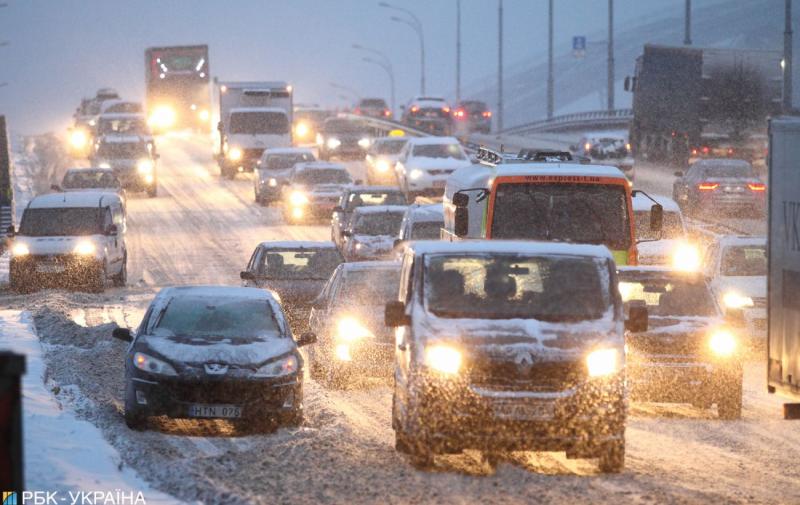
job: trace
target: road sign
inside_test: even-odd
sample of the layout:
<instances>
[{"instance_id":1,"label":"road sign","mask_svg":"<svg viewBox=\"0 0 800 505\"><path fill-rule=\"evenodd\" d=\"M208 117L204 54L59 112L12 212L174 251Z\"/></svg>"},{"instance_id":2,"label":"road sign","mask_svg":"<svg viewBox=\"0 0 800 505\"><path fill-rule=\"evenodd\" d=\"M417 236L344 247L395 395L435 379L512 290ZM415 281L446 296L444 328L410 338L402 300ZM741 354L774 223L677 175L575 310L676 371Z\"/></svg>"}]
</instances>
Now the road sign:
<instances>
[{"instance_id":1,"label":"road sign","mask_svg":"<svg viewBox=\"0 0 800 505\"><path fill-rule=\"evenodd\" d=\"M586 36L573 36L572 41L573 49L573 53L574 57L578 58L582 58L585 56L586 46Z\"/></svg>"}]
</instances>

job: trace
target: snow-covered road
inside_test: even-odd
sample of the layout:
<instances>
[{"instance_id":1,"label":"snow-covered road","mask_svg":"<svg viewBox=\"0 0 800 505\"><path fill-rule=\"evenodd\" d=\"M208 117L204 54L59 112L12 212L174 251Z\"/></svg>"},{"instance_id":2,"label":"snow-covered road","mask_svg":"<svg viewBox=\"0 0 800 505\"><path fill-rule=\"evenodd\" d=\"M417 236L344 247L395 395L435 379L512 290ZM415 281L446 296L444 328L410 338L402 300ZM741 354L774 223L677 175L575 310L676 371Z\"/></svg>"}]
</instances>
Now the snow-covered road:
<instances>
[{"instance_id":1,"label":"snow-covered road","mask_svg":"<svg viewBox=\"0 0 800 505\"><path fill-rule=\"evenodd\" d=\"M76 393L70 407L97 426L125 463L152 486L181 500L217 503L585 503L800 503L800 470L795 463L794 449L800 445L798 425L781 419L781 400L766 394L764 358L756 355L746 366L743 420L720 422L712 412L684 406L632 404L627 433L628 454L626 470L620 475L600 475L592 461L568 460L561 454L510 454L493 473L475 454L439 457L434 471L416 471L395 451L390 419L391 394L388 382L374 381L347 391L329 391L308 379L305 389L306 425L296 429L283 429L271 434L238 436L224 420L205 423L163 421L157 430L139 433L126 429L122 416L124 345L109 338L113 324L135 326L156 289L163 285L210 283L239 284L238 275L258 241L277 239L328 239L328 226L284 226L277 208L262 208L253 204L251 179L242 176L233 181L221 181L210 157L210 145L202 139L176 135L161 140L160 195L155 200L133 195L129 204L129 287L98 294L46 292L23 296L1 294L0 305L31 310L41 340L48 344L45 357L49 380ZM363 165L350 162L349 167L360 177Z\"/></svg>"}]
</instances>

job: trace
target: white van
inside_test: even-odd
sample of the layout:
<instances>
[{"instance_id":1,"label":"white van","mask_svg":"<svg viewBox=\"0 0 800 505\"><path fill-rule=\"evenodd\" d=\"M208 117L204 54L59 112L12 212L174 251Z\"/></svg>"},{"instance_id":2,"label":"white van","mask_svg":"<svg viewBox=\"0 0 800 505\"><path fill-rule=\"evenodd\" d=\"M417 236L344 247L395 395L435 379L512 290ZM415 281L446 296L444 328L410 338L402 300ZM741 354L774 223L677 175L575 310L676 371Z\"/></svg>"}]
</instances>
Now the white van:
<instances>
[{"instance_id":1,"label":"white van","mask_svg":"<svg viewBox=\"0 0 800 505\"><path fill-rule=\"evenodd\" d=\"M492 240L452 242L434 241L411 242L403 257L398 300L386 304L385 325L396 328L395 377L392 418L397 450L408 454L416 466L432 465L434 454L457 453L467 449L481 450L490 465L496 464L499 453L510 451L565 451L568 458L598 458L601 472L618 472L624 466L626 409L624 329L647 331L647 307L632 305L626 322L617 283L616 264L605 246Z\"/></svg>"},{"instance_id":2,"label":"white van","mask_svg":"<svg viewBox=\"0 0 800 505\"><path fill-rule=\"evenodd\" d=\"M126 226L123 199L116 193L87 191L49 194L33 198L25 209L18 230L11 227L8 231L12 239L9 280L11 288L17 291L31 291L40 287L59 286L72 286L100 293L105 287L106 281L110 279L114 286L125 286L127 278L127 255L124 237Z\"/></svg>"}]
</instances>

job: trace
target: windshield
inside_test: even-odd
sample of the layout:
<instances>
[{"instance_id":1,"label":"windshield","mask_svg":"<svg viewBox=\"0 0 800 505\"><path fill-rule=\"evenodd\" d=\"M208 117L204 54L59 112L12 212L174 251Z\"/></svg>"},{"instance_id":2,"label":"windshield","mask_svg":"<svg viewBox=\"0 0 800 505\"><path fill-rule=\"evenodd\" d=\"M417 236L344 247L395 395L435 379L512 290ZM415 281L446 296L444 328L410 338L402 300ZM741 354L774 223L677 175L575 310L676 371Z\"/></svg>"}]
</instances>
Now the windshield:
<instances>
[{"instance_id":1,"label":"windshield","mask_svg":"<svg viewBox=\"0 0 800 505\"><path fill-rule=\"evenodd\" d=\"M327 133L342 133L367 134L367 130L363 124L359 122L342 119L333 119L331 120L327 120L324 125L324 131Z\"/></svg>"},{"instance_id":2,"label":"windshield","mask_svg":"<svg viewBox=\"0 0 800 505\"><path fill-rule=\"evenodd\" d=\"M128 142L126 143L101 143L97 152L97 157L108 159L136 159L145 157L149 157L150 154L145 143L134 143Z\"/></svg>"},{"instance_id":3,"label":"windshield","mask_svg":"<svg viewBox=\"0 0 800 505\"><path fill-rule=\"evenodd\" d=\"M346 171L337 169L315 169L311 170L303 170L295 174L292 181L297 184L310 185L333 184L348 184L352 183L352 179Z\"/></svg>"},{"instance_id":4,"label":"windshield","mask_svg":"<svg viewBox=\"0 0 800 505\"><path fill-rule=\"evenodd\" d=\"M127 119L101 119L101 120L98 126L99 135L112 133L129 134L141 134L147 132L147 126L145 120L142 118L131 118Z\"/></svg>"},{"instance_id":5,"label":"windshield","mask_svg":"<svg viewBox=\"0 0 800 505\"><path fill-rule=\"evenodd\" d=\"M266 161L265 168L269 170L280 170L292 168L297 163L315 161L314 156L310 153L285 153L283 154L268 154Z\"/></svg>"},{"instance_id":6,"label":"windshield","mask_svg":"<svg viewBox=\"0 0 800 505\"><path fill-rule=\"evenodd\" d=\"M355 270L348 271L343 277L342 285L337 294L335 302L337 306L349 306L353 305L370 306L382 306L392 300L397 298L400 279L400 269L399 268L383 269Z\"/></svg>"},{"instance_id":7,"label":"windshield","mask_svg":"<svg viewBox=\"0 0 800 505\"><path fill-rule=\"evenodd\" d=\"M731 246L724 249L721 268L723 276L763 276L767 275L767 263L766 246L753 245L751 246Z\"/></svg>"},{"instance_id":8,"label":"windshield","mask_svg":"<svg viewBox=\"0 0 800 505\"><path fill-rule=\"evenodd\" d=\"M353 227L353 233L357 235L367 235L371 236L388 235L394 236L398 234L404 213L402 212L378 212L374 213L368 213L362 214L357 217Z\"/></svg>"},{"instance_id":9,"label":"windshield","mask_svg":"<svg viewBox=\"0 0 800 505\"><path fill-rule=\"evenodd\" d=\"M522 318L549 321L576 321L598 319L609 309L612 301L609 292L609 272L604 260L569 257L540 257L509 254L453 256L430 255L425 258L424 286L427 309L437 316L449 318L494 319Z\"/></svg>"},{"instance_id":10,"label":"windshield","mask_svg":"<svg viewBox=\"0 0 800 505\"><path fill-rule=\"evenodd\" d=\"M376 142L373 146L371 150L373 154L382 155L398 154L400 152L407 142L407 140L403 139L396 140L380 140Z\"/></svg>"},{"instance_id":11,"label":"windshield","mask_svg":"<svg viewBox=\"0 0 800 505\"><path fill-rule=\"evenodd\" d=\"M118 180L112 173L103 171L76 171L65 174L62 184L62 189L76 189L99 188L117 188L119 184Z\"/></svg>"},{"instance_id":12,"label":"windshield","mask_svg":"<svg viewBox=\"0 0 800 505\"><path fill-rule=\"evenodd\" d=\"M684 233L679 213L675 212L663 212L663 223L661 232L650 230L650 211L635 211L634 214L636 240L643 240L677 239L682 237Z\"/></svg>"},{"instance_id":13,"label":"windshield","mask_svg":"<svg viewBox=\"0 0 800 505\"><path fill-rule=\"evenodd\" d=\"M270 305L264 300L258 300L229 298L187 297L172 298L157 322L155 329L177 336L204 337L217 337L211 341L221 338L242 341L248 341L278 334L279 329Z\"/></svg>"},{"instance_id":14,"label":"windshield","mask_svg":"<svg viewBox=\"0 0 800 505\"><path fill-rule=\"evenodd\" d=\"M603 244L614 250L626 250L631 244L628 201L624 188L620 185L580 184L503 184L498 185L495 198L491 237L499 239L520 239Z\"/></svg>"},{"instance_id":15,"label":"windshield","mask_svg":"<svg viewBox=\"0 0 800 505\"><path fill-rule=\"evenodd\" d=\"M359 106L363 108L387 108L386 102L382 99L361 99Z\"/></svg>"},{"instance_id":16,"label":"windshield","mask_svg":"<svg viewBox=\"0 0 800 505\"><path fill-rule=\"evenodd\" d=\"M236 112L231 114L230 121L230 134L272 134L281 135L289 133L289 123L286 114L281 112L274 112L255 111L251 112Z\"/></svg>"},{"instance_id":17,"label":"windshield","mask_svg":"<svg viewBox=\"0 0 800 505\"><path fill-rule=\"evenodd\" d=\"M349 194L346 206L346 210L351 210L355 208L365 206L388 205L405 205L406 201L404 195L398 192L382 192L368 193L356 192Z\"/></svg>"},{"instance_id":18,"label":"windshield","mask_svg":"<svg viewBox=\"0 0 800 505\"><path fill-rule=\"evenodd\" d=\"M420 145L414 146L412 157L433 158L451 158L459 160L463 160L466 159L464 153L459 144L431 144L427 145Z\"/></svg>"},{"instance_id":19,"label":"windshield","mask_svg":"<svg viewBox=\"0 0 800 505\"><path fill-rule=\"evenodd\" d=\"M89 208L28 208L24 212L20 226L19 233L25 236L76 236L100 234L102 225L102 209L97 207Z\"/></svg>"},{"instance_id":20,"label":"windshield","mask_svg":"<svg viewBox=\"0 0 800 505\"><path fill-rule=\"evenodd\" d=\"M752 167L746 164L737 164L735 165L717 165L705 166L703 169L703 173L705 177L735 178L748 178L755 177Z\"/></svg>"},{"instance_id":21,"label":"windshield","mask_svg":"<svg viewBox=\"0 0 800 505\"><path fill-rule=\"evenodd\" d=\"M702 282L690 282L673 279L659 279L633 280L619 281L619 290L627 311L627 307L631 301L640 301L646 304L650 316L693 317L712 316L717 316L717 311L714 299L706 284Z\"/></svg>"},{"instance_id":22,"label":"windshield","mask_svg":"<svg viewBox=\"0 0 800 505\"><path fill-rule=\"evenodd\" d=\"M444 225L443 220L438 222L416 222L412 224L411 233L411 240L439 240L441 236L441 229Z\"/></svg>"},{"instance_id":23,"label":"windshield","mask_svg":"<svg viewBox=\"0 0 800 505\"><path fill-rule=\"evenodd\" d=\"M282 251L268 250L262 257L261 270L268 279L315 279L319 280L328 279L336 268L343 260L339 252L333 248L317 250L286 250Z\"/></svg>"}]
</instances>

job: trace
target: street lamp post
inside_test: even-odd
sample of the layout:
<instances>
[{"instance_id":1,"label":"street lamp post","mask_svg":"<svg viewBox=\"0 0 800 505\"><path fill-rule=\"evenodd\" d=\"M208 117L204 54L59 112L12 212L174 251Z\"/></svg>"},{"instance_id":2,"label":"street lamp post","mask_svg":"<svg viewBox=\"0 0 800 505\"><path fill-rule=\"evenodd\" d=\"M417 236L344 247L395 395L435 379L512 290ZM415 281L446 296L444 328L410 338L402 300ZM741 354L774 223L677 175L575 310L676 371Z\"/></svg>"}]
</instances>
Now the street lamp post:
<instances>
[{"instance_id":1,"label":"street lamp post","mask_svg":"<svg viewBox=\"0 0 800 505\"><path fill-rule=\"evenodd\" d=\"M393 5L386 2L378 2L379 6L395 10L406 14L410 19L394 16L390 18L393 21L405 24L411 27L417 34L420 42L421 68L420 85L421 95L425 95L425 48L423 28L421 21L413 12L405 8Z\"/></svg>"},{"instance_id":2,"label":"street lamp post","mask_svg":"<svg viewBox=\"0 0 800 505\"><path fill-rule=\"evenodd\" d=\"M393 69L393 66L390 59L382 52L375 49L362 46L358 44L352 44L353 49L359 50L373 54L379 57L381 59L377 60L370 58L362 58L366 62L376 64L384 69L388 74L390 81L390 97L392 116L394 118L396 102L395 101L395 81Z\"/></svg>"},{"instance_id":3,"label":"street lamp post","mask_svg":"<svg viewBox=\"0 0 800 505\"><path fill-rule=\"evenodd\" d=\"M461 0L457 0L456 5L456 83L455 96L457 105L461 100Z\"/></svg>"},{"instance_id":4,"label":"street lamp post","mask_svg":"<svg viewBox=\"0 0 800 505\"><path fill-rule=\"evenodd\" d=\"M614 53L613 30L613 0L608 0L608 57L607 84L608 90L607 107L608 111L613 111L615 106L614 101Z\"/></svg>"},{"instance_id":5,"label":"street lamp post","mask_svg":"<svg viewBox=\"0 0 800 505\"><path fill-rule=\"evenodd\" d=\"M684 45L692 45L691 34L691 0L685 0L684 39Z\"/></svg>"},{"instance_id":6,"label":"street lamp post","mask_svg":"<svg viewBox=\"0 0 800 505\"><path fill-rule=\"evenodd\" d=\"M792 39L793 35L791 13L792 0L785 0L785 18L784 41L783 76L783 110L786 114L790 113L792 106L792 71L793 66L792 55Z\"/></svg>"},{"instance_id":7,"label":"street lamp post","mask_svg":"<svg viewBox=\"0 0 800 505\"><path fill-rule=\"evenodd\" d=\"M500 132L503 130L503 51L503 0L499 0L498 5L498 98L497 131Z\"/></svg>"},{"instance_id":8,"label":"street lamp post","mask_svg":"<svg viewBox=\"0 0 800 505\"><path fill-rule=\"evenodd\" d=\"M554 112L554 59L553 28L554 15L553 10L553 0L549 0L548 21L548 66L547 89L547 119L552 119Z\"/></svg>"}]
</instances>

